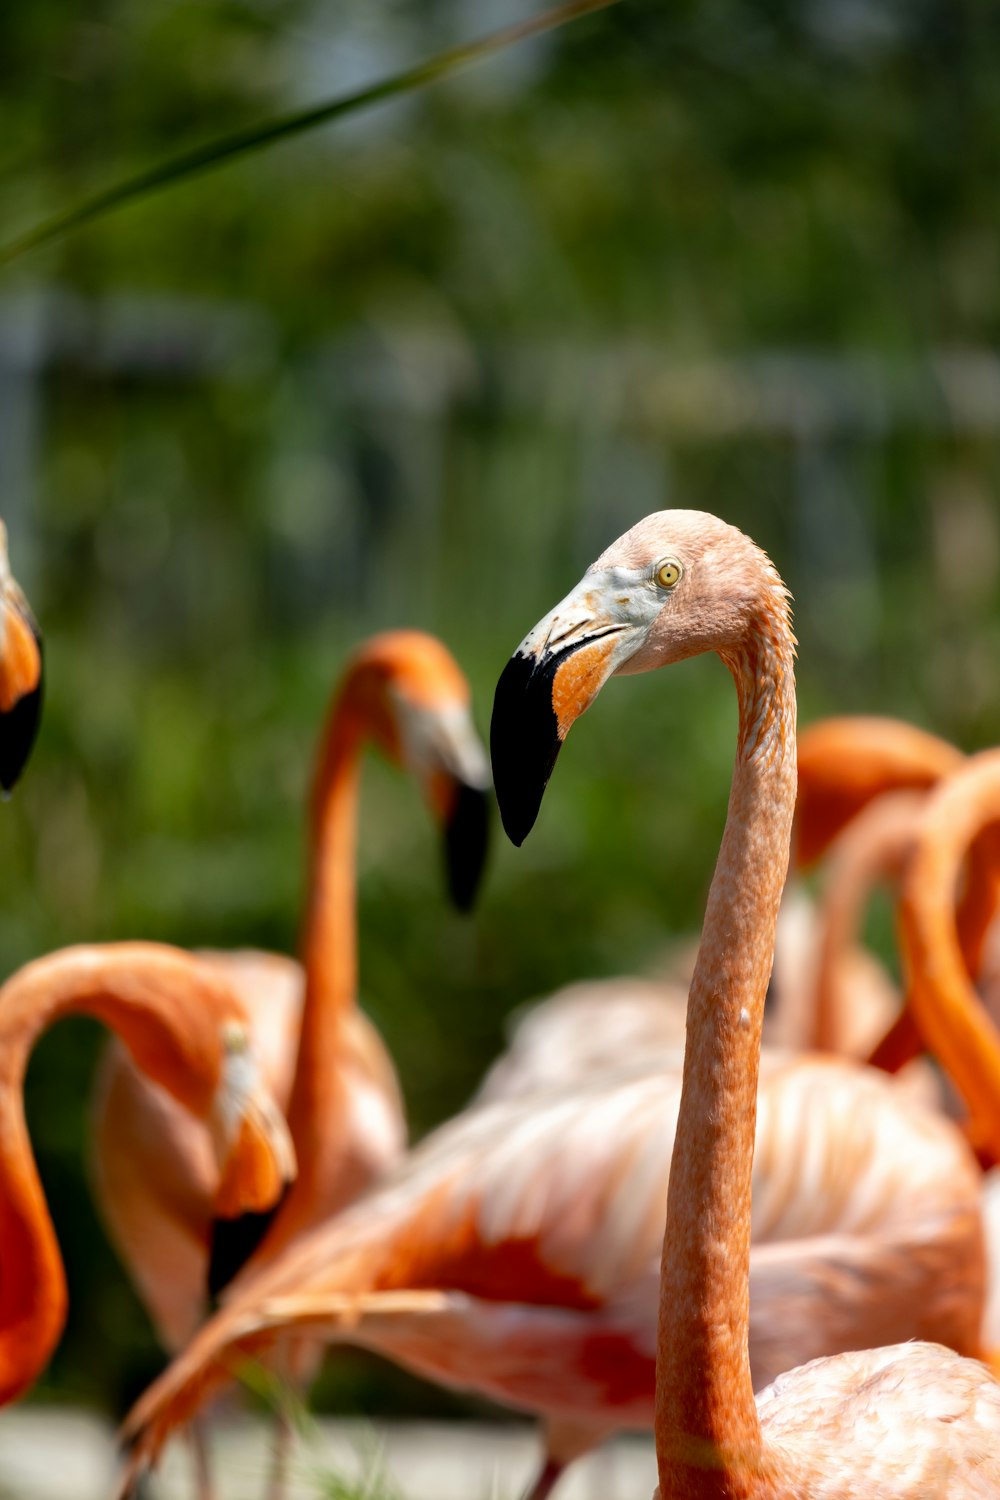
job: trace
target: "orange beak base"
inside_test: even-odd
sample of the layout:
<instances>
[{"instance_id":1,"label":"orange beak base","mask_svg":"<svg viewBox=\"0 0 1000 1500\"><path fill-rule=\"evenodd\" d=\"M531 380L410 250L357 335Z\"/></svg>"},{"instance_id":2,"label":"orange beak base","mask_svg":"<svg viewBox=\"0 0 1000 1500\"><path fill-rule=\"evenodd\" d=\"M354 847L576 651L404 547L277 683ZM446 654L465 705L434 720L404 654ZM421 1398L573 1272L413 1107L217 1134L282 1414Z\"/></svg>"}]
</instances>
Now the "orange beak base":
<instances>
[{"instance_id":1,"label":"orange beak base","mask_svg":"<svg viewBox=\"0 0 1000 1500\"><path fill-rule=\"evenodd\" d=\"M491 723L491 754L495 789L504 829L514 844L520 846L536 821L542 798L560 749L572 722L590 705L610 671L610 641L606 630L597 635L586 635L552 651L544 649L539 653L519 651L509 660L497 684Z\"/></svg>"}]
</instances>

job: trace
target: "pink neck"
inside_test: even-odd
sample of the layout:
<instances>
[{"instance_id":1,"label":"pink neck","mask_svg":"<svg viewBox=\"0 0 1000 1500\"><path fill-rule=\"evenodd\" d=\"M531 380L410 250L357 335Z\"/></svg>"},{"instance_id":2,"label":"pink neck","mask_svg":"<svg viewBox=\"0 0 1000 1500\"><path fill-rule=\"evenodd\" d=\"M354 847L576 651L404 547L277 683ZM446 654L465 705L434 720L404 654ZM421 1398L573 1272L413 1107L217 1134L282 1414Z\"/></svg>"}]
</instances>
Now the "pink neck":
<instances>
[{"instance_id":1,"label":"pink neck","mask_svg":"<svg viewBox=\"0 0 1000 1500\"><path fill-rule=\"evenodd\" d=\"M701 944L690 991L682 1095L670 1175L661 1283L657 1365L656 1440L662 1500L738 1500L758 1493L763 1457L748 1357L751 1178L763 1007L772 960L778 908L787 870L796 789L793 642L785 619L769 615L727 663L736 681L740 708L739 741L726 827L708 900Z\"/></svg>"},{"instance_id":2,"label":"pink neck","mask_svg":"<svg viewBox=\"0 0 1000 1500\"><path fill-rule=\"evenodd\" d=\"M846 1050L844 1018L851 997L846 993L845 972L858 943L865 909L874 886L881 880L896 883L912 843L926 794L907 790L886 792L853 818L850 824L840 833L828 856L829 871L819 913L821 930L812 1045L817 1051L841 1053Z\"/></svg>"},{"instance_id":3,"label":"pink neck","mask_svg":"<svg viewBox=\"0 0 1000 1500\"><path fill-rule=\"evenodd\" d=\"M965 855L976 836L1000 815L1000 751L986 751L972 758L935 793L921 826L920 837L904 877L900 909L900 934L912 1010L921 1034L959 1090L970 1113L976 1145L987 1149L994 1160L1000 1160L1000 1122L996 1106L1000 1093L1000 1034L970 980L957 929L954 894ZM964 935L971 942L972 930Z\"/></svg>"},{"instance_id":4,"label":"pink neck","mask_svg":"<svg viewBox=\"0 0 1000 1500\"><path fill-rule=\"evenodd\" d=\"M297 1062L288 1116L298 1162L298 1176L286 1208L313 1196L318 1183L330 1170L329 1158L338 1148L343 1107L342 1086L336 1062L342 1051L342 1027L355 1006L357 983L356 894L356 830L362 719L346 689L333 708L324 738L314 788L312 846L303 949L306 984Z\"/></svg>"},{"instance_id":5,"label":"pink neck","mask_svg":"<svg viewBox=\"0 0 1000 1500\"><path fill-rule=\"evenodd\" d=\"M0 1406L24 1394L45 1367L64 1326L67 1304L66 1282L58 1246L35 1165L23 1112L20 1081L15 1084L5 1069L0 1089L0 1260Z\"/></svg>"}]
</instances>

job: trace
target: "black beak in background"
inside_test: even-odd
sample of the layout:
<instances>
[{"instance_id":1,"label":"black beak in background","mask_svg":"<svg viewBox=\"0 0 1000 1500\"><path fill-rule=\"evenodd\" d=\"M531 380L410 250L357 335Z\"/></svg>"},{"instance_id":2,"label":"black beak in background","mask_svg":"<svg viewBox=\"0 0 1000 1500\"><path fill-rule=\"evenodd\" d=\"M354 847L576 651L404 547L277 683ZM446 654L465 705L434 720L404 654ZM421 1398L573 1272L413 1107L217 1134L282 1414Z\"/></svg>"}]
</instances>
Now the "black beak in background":
<instances>
[{"instance_id":1,"label":"black beak in background","mask_svg":"<svg viewBox=\"0 0 1000 1500\"><path fill-rule=\"evenodd\" d=\"M269 1210L261 1212L247 1212L235 1218L217 1218L212 1221L210 1229L210 1251L207 1275L207 1293L213 1304L258 1248L281 1207L288 1190L287 1186L281 1199Z\"/></svg>"},{"instance_id":2,"label":"black beak in background","mask_svg":"<svg viewBox=\"0 0 1000 1500\"><path fill-rule=\"evenodd\" d=\"M583 642L575 642L562 650L546 654L540 659L518 653L510 658L497 683L491 722L490 743L494 784L503 826L510 840L519 847L533 827L562 742L552 697L553 683L558 668Z\"/></svg>"},{"instance_id":3,"label":"black beak in background","mask_svg":"<svg viewBox=\"0 0 1000 1500\"><path fill-rule=\"evenodd\" d=\"M491 798L489 791L457 779L457 794L455 804L445 826L445 849L446 875L449 895L456 908L463 913L471 910L477 895L488 849Z\"/></svg>"},{"instance_id":4,"label":"black beak in background","mask_svg":"<svg viewBox=\"0 0 1000 1500\"><path fill-rule=\"evenodd\" d=\"M38 631L32 626L39 653L39 674L35 687L21 696L9 710L0 713L0 786L4 793L9 793L17 782L27 761L36 738L40 722L43 696L43 679L42 642Z\"/></svg>"}]
</instances>

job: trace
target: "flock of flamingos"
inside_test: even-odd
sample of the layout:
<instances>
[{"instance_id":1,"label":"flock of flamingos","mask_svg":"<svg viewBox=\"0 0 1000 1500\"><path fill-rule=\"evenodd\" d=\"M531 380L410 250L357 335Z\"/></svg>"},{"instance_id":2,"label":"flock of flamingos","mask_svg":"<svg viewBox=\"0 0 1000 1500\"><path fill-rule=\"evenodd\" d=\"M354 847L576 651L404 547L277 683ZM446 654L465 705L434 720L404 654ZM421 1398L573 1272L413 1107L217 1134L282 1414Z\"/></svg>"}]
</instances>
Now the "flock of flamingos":
<instances>
[{"instance_id":1,"label":"flock of flamingos","mask_svg":"<svg viewBox=\"0 0 1000 1500\"><path fill-rule=\"evenodd\" d=\"M654 1428L661 1500L926 1500L1000 1496L1000 1199L990 1167L1000 1160L1000 837L1000 750L971 756L902 722L844 717L797 732L790 598L772 563L746 535L707 513L654 513L617 539L518 646L497 685L491 731L492 775L505 831L518 846L531 830L563 739L609 678L715 651L735 680L740 715L728 814L693 968L673 984L622 979L575 985L528 1011L469 1107L410 1151L393 1062L356 1002L355 840L360 758L370 742L413 776L446 837L452 898L471 904L484 855L491 770L470 718L468 684L443 644L417 631L386 632L362 644L346 667L323 733L315 778L302 963L260 952L194 954L143 942L69 948L28 964L0 989L0 1402L28 1391L59 1338L66 1311L65 1276L33 1160L21 1102L25 1066L38 1033L68 1012L96 1014L115 1034L99 1082L93 1138L96 1189L111 1234L173 1361L128 1415L122 1495L130 1495L173 1432L187 1431L202 1497L212 1492L202 1418L211 1400L255 1360L305 1390L328 1343L362 1344L432 1380L485 1395L539 1417L544 1453L529 1500L544 1500L572 1460L619 1429ZM41 709L41 640L10 569L0 554L0 783L9 790L27 761ZM868 891L881 879L895 891L904 996L858 940ZM827 877L818 910L785 889L786 874L824 860ZM271 1495L283 1491L289 1436L278 1421Z\"/></svg>"}]
</instances>

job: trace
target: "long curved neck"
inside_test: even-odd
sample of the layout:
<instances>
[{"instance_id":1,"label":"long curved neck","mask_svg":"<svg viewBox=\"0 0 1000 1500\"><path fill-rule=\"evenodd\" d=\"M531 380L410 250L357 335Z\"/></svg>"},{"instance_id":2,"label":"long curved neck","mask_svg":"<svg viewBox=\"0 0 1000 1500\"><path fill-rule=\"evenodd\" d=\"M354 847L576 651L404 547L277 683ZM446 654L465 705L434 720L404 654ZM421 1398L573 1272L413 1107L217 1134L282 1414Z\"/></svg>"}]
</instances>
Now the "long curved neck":
<instances>
[{"instance_id":1,"label":"long curved neck","mask_svg":"<svg viewBox=\"0 0 1000 1500\"><path fill-rule=\"evenodd\" d=\"M0 989L0 1405L16 1398L32 1384L47 1363L65 1322L67 1295L63 1265L35 1164L23 1111L23 1081L30 1054L37 1037L62 1016L81 1012L95 1016L120 1034L140 1062L160 1058L154 1076L186 1075L185 1104L203 1116L211 1108L213 1070L218 1075L219 1053L199 1064L199 1012L205 1008L193 1003L190 1016L178 1012L169 992L177 977L168 964L161 984L146 985L126 972L128 964L111 966L93 950L71 950L27 966Z\"/></svg>"},{"instance_id":2,"label":"long curved neck","mask_svg":"<svg viewBox=\"0 0 1000 1500\"><path fill-rule=\"evenodd\" d=\"M0 1406L21 1396L43 1370L64 1326L67 1304L67 1288L60 1254L34 1161L22 1107L23 1064L15 1081L5 1059L0 1075L0 1281Z\"/></svg>"},{"instance_id":3,"label":"long curved neck","mask_svg":"<svg viewBox=\"0 0 1000 1500\"><path fill-rule=\"evenodd\" d=\"M907 870L900 907L900 930L912 1009L920 1032L961 1093L970 1112L974 1141L1000 1161L1000 1035L971 984L956 924L954 894L964 855L981 830L1000 819L1000 754L985 751L941 788L928 812L914 857ZM975 949L967 931L962 937Z\"/></svg>"},{"instance_id":4,"label":"long curved neck","mask_svg":"<svg viewBox=\"0 0 1000 1500\"><path fill-rule=\"evenodd\" d=\"M762 1021L780 898L787 870L796 784L793 643L786 623L768 616L741 651L726 659L737 685L740 710L739 740L726 827L708 900L702 939L690 991L682 1095L670 1175L661 1281L656 1386L656 1446L662 1500L735 1500L758 1493L763 1458L748 1357L751 1178Z\"/></svg>"},{"instance_id":5,"label":"long curved neck","mask_svg":"<svg viewBox=\"0 0 1000 1500\"><path fill-rule=\"evenodd\" d=\"M967 976L974 976L980 973L986 940L998 905L998 875L1000 868L996 827L986 827L972 842L968 852L966 882L955 913L955 932ZM894 1073L924 1053L929 1043L914 1016L912 996L906 995L902 1010L868 1056L868 1065ZM926 793L886 793L880 801L888 807L891 801L901 804L905 798L918 799L921 808L925 805ZM913 845L918 825L914 816L908 845ZM839 1017L842 997L838 994L832 1008ZM817 995L817 1015L823 998L818 986ZM859 814L854 823L859 824L866 814ZM918 995L916 1007L920 1010L921 1000Z\"/></svg>"},{"instance_id":6,"label":"long curved neck","mask_svg":"<svg viewBox=\"0 0 1000 1500\"><path fill-rule=\"evenodd\" d=\"M966 883L958 904L956 916L956 931L967 971L971 976L978 976L982 968L987 939L1000 903L1000 826L992 824L982 828L973 839L969 848Z\"/></svg>"},{"instance_id":7,"label":"long curved neck","mask_svg":"<svg viewBox=\"0 0 1000 1500\"><path fill-rule=\"evenodd\" d=\"M896 882L913 840L925 795L915 791L887 792L858 814L839 836L830 853L828 878L820 909L820 937L812 1045L816 1050L837 1053L846 1051L845 1016L851 1001L845 973L857 942L865 908L874 886L881 880Z\"/></svg>"},{"instance_id":8,"label":"long curved neck","mask_svg":"<svg viewBox=\"0 0 1000 1500\"><path fill-rule=\"evenodd\" d=\"M340 1053L342 1026L355 1005L357 986L356 883L356 832L360 751L364 729L363 716L347 684L329 716L314 782L312 841L303 948L306 987L296 1068L288 1116L298 1162L298 1178L292 1194L297 1197L312 1190L315 1176L321 1172L329 1143L337 1141L342 1104L340 1079L334 1061Z\"/></svg>"}]
</instances>

